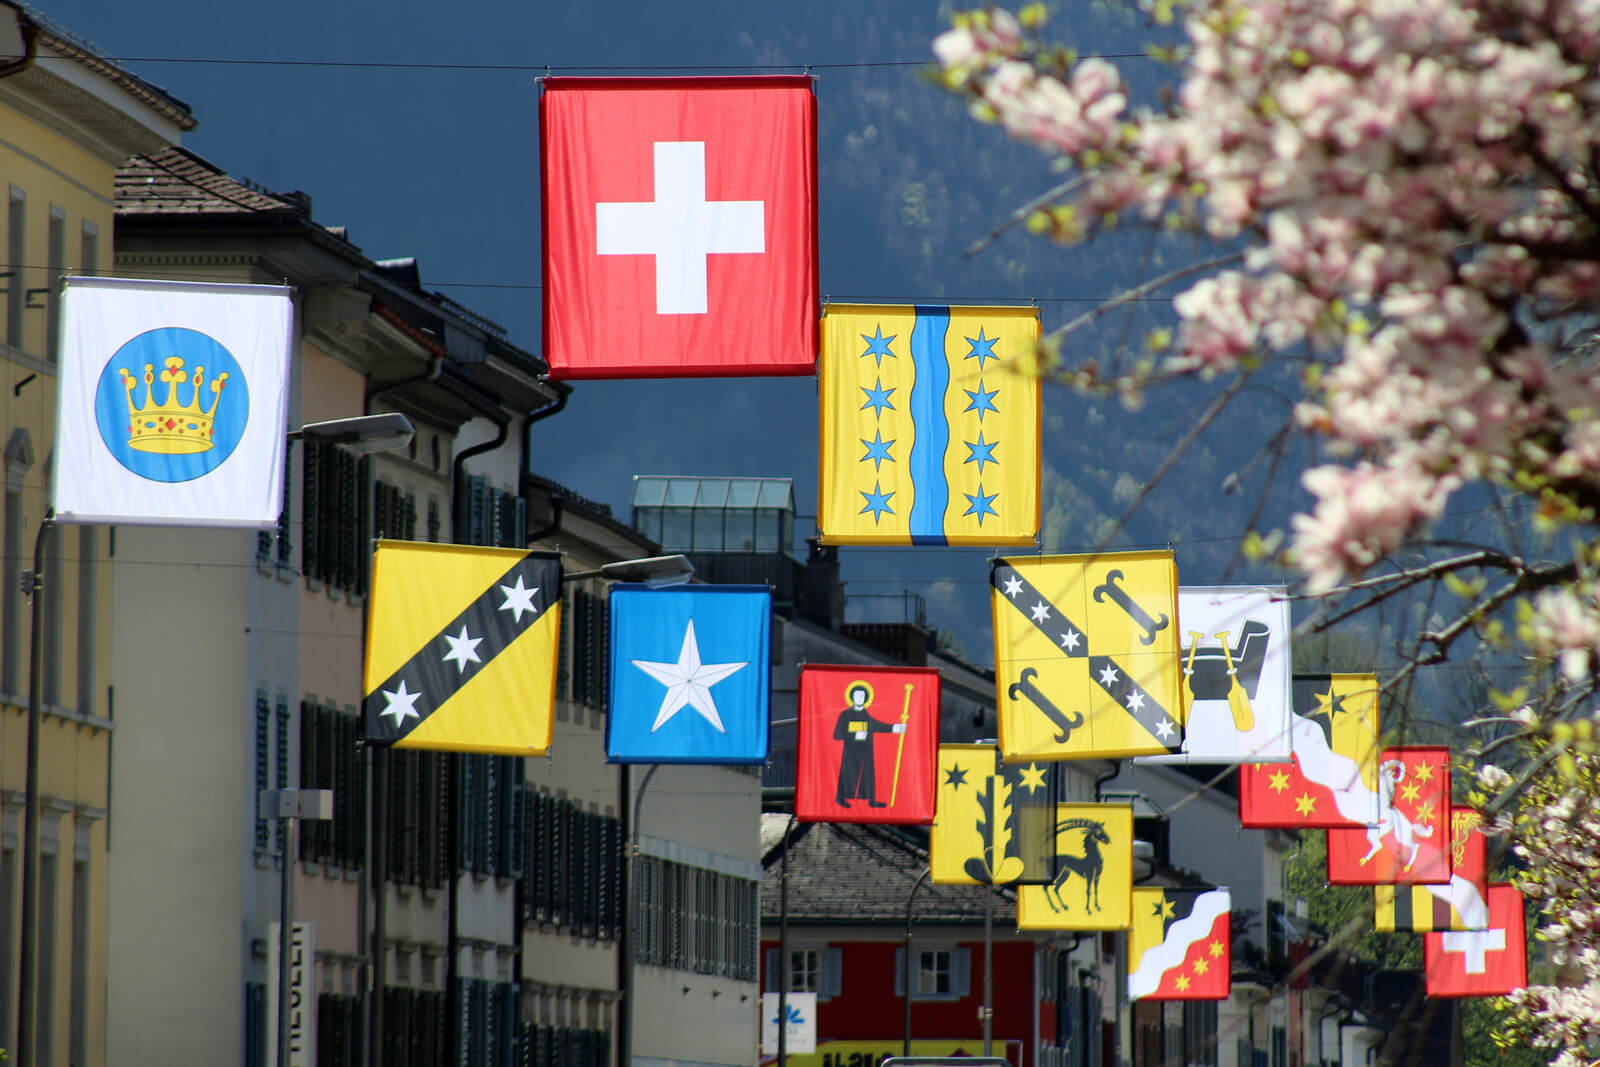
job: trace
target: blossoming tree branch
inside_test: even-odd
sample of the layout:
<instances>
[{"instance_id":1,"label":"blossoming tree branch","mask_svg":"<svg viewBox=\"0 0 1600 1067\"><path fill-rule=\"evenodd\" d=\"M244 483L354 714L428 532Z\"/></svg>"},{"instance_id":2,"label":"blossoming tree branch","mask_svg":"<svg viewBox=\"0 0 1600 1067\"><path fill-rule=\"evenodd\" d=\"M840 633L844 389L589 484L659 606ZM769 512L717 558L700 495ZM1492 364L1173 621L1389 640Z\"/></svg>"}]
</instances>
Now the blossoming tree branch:
<instances>
[{"instance_id":1,"label":"blossoming tree branch","mask_svg":"<svg viewBox=\"0 0 1600 1067\"><path fill-rule=\"evenodd\" d=\"M1151 357L1128 364L1065 360L1062 342L1088 315L1046 339L1049 372L1080 388L1136 395L1177 376L1237 383L1279 360L1300 368L1294 429L1317 438L1330 461L1303 474L1314 505L1293 519L1286 555L1303 574L1303 593L1325 600L1334 619L1431 582L1460 597L1460 612L1417 637L1408 669L1442 660L1459 641L1481 642L1527 662L1527 684L1506 698L1516 730L1485 753L1477 798L1531 864L1520 885L1546 910L1554 959L1582 976L1600 969L1600 819L1592 725L1600 626L1600 362L1595 333L1600 282L1600 0L1143 0L1154 24L1182 29L1181 45L1150 53L1170 65L1174 91L1163 107L1135 107L1118 67L1044 40L1044 7L968 12L933 44L946 87L967 97L972 114L1061 159L1067 178L1014 217L1066 245L1129 226L1212 238L1218 257L1154 279L1111 304L1166 288L1176 294L1177 328L1148 338ZM1562 1051L1561 1064L1584 1063L1583 1045L1600 1038L1600 992L1535 986L1517 997L1523 1037ZM1535 517L1539 559L1508 536L1504 545L1448 546L1429 536L1454 494L1476 484Z\"/></svg>"}]
</instances>

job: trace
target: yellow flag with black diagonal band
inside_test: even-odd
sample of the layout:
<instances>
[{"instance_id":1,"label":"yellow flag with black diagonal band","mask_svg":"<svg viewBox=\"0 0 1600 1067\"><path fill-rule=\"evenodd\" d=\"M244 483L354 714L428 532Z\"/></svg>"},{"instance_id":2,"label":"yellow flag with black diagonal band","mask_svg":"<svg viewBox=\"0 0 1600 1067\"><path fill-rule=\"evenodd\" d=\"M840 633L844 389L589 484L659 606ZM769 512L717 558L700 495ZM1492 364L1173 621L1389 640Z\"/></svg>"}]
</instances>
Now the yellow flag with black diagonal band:
<instances>
[{"instance_id":1,"label":"yellow flag with black diagonal band","mask_svg":"<svg viewBox=\"0 0 1600 1067\"><path fill-rule=\"evenodd\" d=\"M1176 566L1171 551L1003 558L992 563L991 576L1000 748L1006 761L1123 757L1181 751L1182 724Z\"/></svg>"},{"instance_id":2,"label":"yellow flag with black diagonal band","mask_svg":"<svg viewBox=\"0 0 1600 1067\"><path fill-rule=\"evenodd\" d=\"M364 675L363 733L367 740L396 747L514 755L543 755L551 742L561 603L561 563L556 553L382 540L375 549Z\"/></svg>"}]
</instances>

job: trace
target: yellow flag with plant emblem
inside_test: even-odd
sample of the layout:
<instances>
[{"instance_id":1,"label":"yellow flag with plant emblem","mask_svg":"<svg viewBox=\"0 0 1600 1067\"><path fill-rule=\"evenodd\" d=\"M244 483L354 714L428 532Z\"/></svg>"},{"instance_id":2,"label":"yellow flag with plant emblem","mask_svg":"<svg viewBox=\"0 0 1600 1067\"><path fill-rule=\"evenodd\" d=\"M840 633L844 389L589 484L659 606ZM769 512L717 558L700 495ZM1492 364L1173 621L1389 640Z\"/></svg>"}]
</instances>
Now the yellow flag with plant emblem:
<instances>
[{"instance_id":1,"label":"yellow flag with plant emblem","mask_svg":"<svg viewBox=\"0 0 1600 1067\"><path fill-rule=\"evenodd\" d=\"M1003 558L992 563L991 576L1000 747L1007 760L1047 760L1163 754L1182 750L1177 572L1171 551Z\"/></svg>"},{"instance_id":2,"label":"yellow flag with plant emblem","mask_svg":"<svg viewBox=\"0 0 1600 1067\"><path fill-rule=\"evenodd\" d=\"M551 742L561 598L561 563L557 553L379 540L375 550L364 678L363 734L367 740L396 747L516 755L544 755Z\"/></svg>"},{"instance_id":3,"label":"yellow flag with plant emblem","mask_svg":"<svg viewBox=\"0 0 1600 1067\"><path fill-rule=\"evenodd\" d=\"M1043 884L1054 878L1054 843L1052 829L1055 787L1053 767L1037 764L1001 764L997 746L990 744L948 744L939 746L939 775L936 812L930 835L930 867L935 884Z\"/></svg>"},{"instance_id":4,"label":"yellow flag with plant emblem","mask_svg":"<svg viewBox=\"0 0 1600 1067\"><path fill-rule=\"evenodd\" d=\"M823 318L819 384L821 413L818 530L824 544L1033 545L1039 529L1041 405L1036 363L1039 323L1035 307L829 304Z\"/></svg>"},{"instance_id":5,"label":"yellow flag with plant emblem","mask_svg":"<svg viewBox=\"0 0 1600 1067\"><path fill-rule=\"evenodd\" d=\"M1125 804L1058 804L1055 810L1054 832L1057 874L1049 884L1021 886L1017 891L1017 922L1019 929L1058 930L1126 930L1131 922L1132 865L1134 832L1132 807Z\"/></svg>"}]
</instances>

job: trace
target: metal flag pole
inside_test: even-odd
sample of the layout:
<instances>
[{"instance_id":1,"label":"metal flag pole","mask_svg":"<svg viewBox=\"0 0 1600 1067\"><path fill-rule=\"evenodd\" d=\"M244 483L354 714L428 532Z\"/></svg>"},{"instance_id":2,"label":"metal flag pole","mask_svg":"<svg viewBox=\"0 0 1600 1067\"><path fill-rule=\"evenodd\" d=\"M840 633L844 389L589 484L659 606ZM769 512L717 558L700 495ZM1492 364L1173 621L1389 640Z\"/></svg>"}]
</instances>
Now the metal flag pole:
<instances>
[{"instance_id":1,"label":"metal flag pole","mask_svg":"<svg viewBox=\"0 0 1600 1067\"><path fill-rule=\"evenodd\" d=\"M27 1067L34 1062L34 1025L36 1010L35 928L37 924L38 832L39 810L39 736L42 707L44 554L48 536L54 526L54 509L47 507L36 536L32 571L22 576L23 590L31 598L30 673L25 756L25 798L19 943L19 990L15 1056L18 1067Z\"/></svg>"}]
</instances>

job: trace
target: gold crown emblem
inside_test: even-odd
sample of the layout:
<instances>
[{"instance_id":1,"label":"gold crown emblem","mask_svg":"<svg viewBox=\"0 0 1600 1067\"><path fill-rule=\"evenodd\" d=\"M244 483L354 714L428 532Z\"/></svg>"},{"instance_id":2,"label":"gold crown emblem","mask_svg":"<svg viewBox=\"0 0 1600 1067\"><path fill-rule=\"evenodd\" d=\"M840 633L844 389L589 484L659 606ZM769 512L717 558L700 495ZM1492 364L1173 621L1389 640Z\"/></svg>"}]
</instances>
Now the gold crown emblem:
<instances>
[{"instance_id":1,"label":"gold crown emblem","mask_svg":"<svg viewBox=\"0 0 1600 1067\"><path fill-rule=\"evenodd\" d=\"M205 383L205 367L197 365L193 373L193 386L188 405L180 402L178 387L190 380L181 357L168 357L159 375L159 380L168 386L161 404L154 404L155 369L153 364L145 363L142 378L145 387L144 406L136 406L134 395L140 381L125 368L119 368L130 409L129 448L146 452L178 455L199 453L212 449L215 411L220 403L220 394L229 375L223 371L210 385L213 398L209 409L203 409L201 404Z\"/></svg>"}]
</instances>

